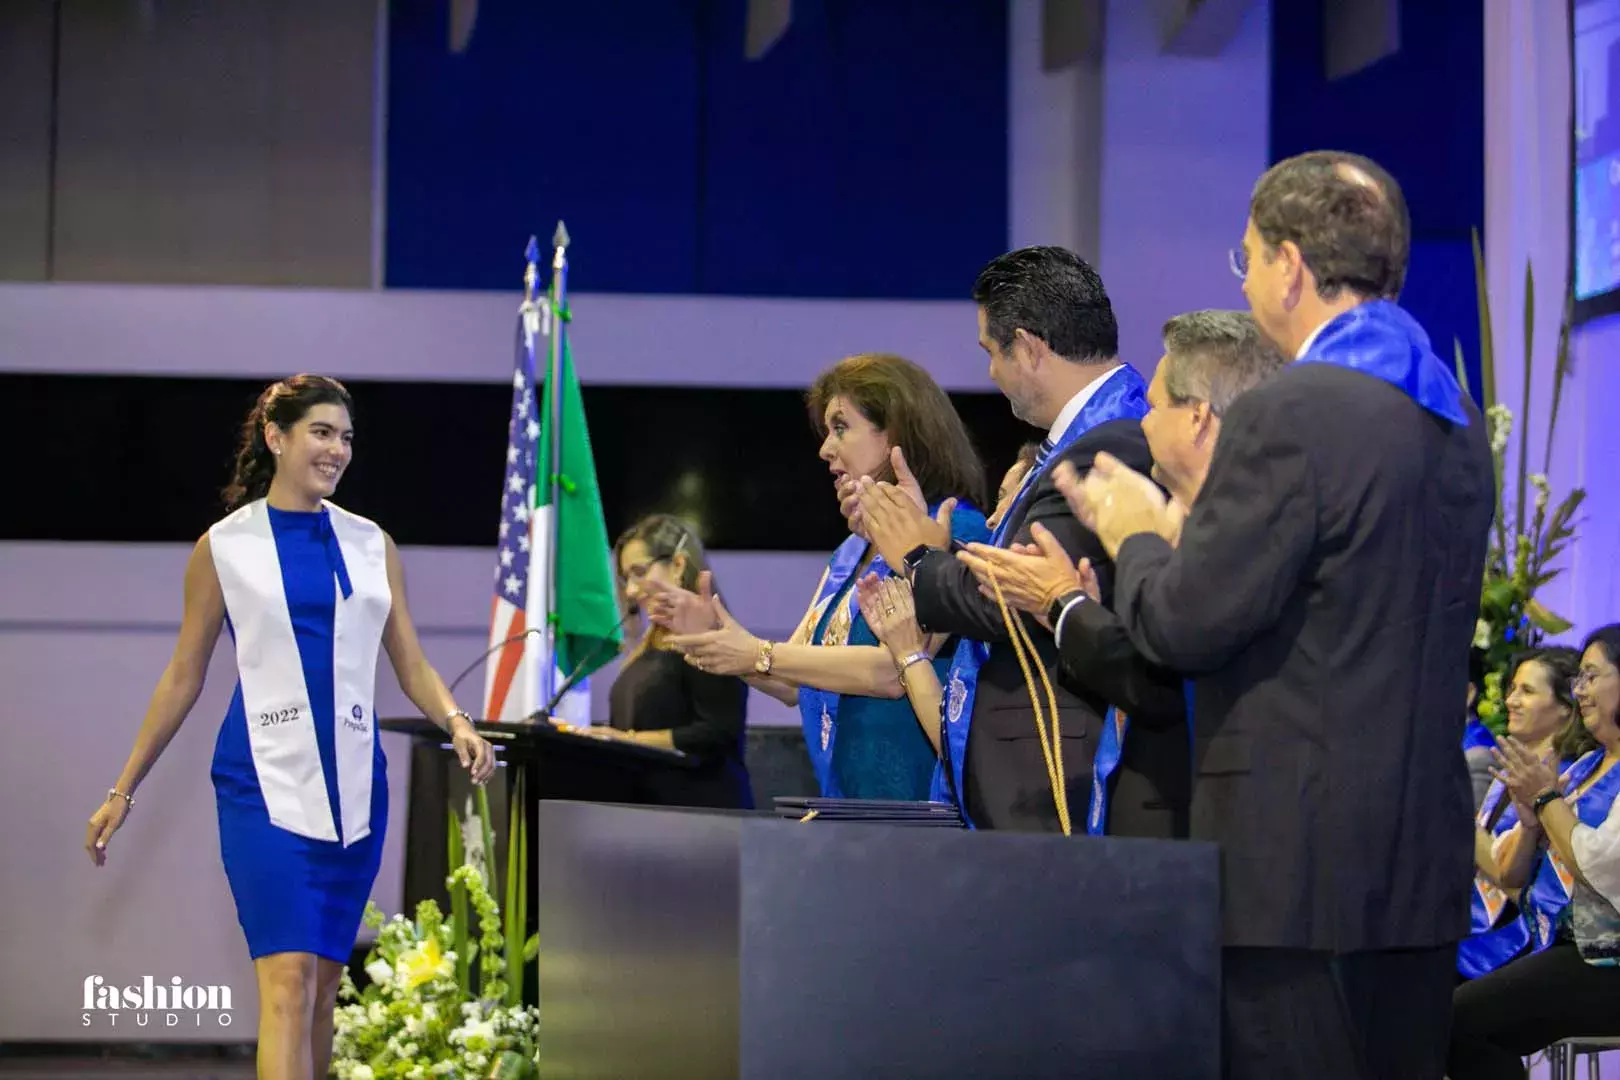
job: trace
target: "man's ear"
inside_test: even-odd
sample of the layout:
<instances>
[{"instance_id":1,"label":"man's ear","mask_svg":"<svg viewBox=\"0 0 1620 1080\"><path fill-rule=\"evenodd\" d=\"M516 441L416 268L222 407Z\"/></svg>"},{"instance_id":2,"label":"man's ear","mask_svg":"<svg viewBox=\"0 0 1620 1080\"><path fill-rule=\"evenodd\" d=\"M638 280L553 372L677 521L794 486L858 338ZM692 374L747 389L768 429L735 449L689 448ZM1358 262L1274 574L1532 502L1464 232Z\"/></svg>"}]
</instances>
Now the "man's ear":
<instances>
[{"instance_id":1,"label":"man's ear","mask_svg":"<svg viewBox=\"0 0 1620 1080\"><path fill-rule=\"evenodd\" d=\"M1307 288L1315 289L1314 278L1305 264L1300 250L1297 244L1290 240L1284 240L1277 247L1276 258L1285 260L1285 306L1291 310L1298 304Z\"/></svg>"},{"instance_id":2,"label":"man's ear","mask_svg":"<svg viewBox=\"0 0 1620 1080\"><path fill-rule=\"evenodd\" d=\"M1218 431L1219 418L1215 415L1208 401L1200 401L1195 403L1190 411L1195 445L1200 445L1214 438Z\"/></svg>"},{"instance_id":3,"label":"man's ear","mask_svg":"<svg viewBox=\"0 0 1620 1080\"><path fill-rule=\"evenodd\" d=\"M1032 367L1038 366L1048 350L1044 341L1023 328L1017 328L1014 332L1013 339L1009 350L1012 354L1012 358L1020 363L1026 363Z\"/></svg>"}]
</instances>

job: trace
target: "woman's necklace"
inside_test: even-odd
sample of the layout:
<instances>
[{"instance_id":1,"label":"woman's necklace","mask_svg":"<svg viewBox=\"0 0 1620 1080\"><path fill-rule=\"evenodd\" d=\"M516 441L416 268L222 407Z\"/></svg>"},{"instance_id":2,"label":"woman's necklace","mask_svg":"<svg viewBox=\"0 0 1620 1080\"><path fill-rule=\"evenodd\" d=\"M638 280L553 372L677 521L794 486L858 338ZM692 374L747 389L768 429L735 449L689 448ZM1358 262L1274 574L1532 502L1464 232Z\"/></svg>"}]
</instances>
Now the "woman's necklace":
<instances>
[{"instance_id":1,"label":"woman's necklace","mask_svg":"<svg viewBox=\"0 0 1620 1080\"><path fill-rule=\"evenodd\" d=\"M848 645L853 623L856 604L855 589L860 578L868 569L873 557L873 550L870 545L848 580L833 601L833 609L829 616L820 644L829 647Z\"/></svg>"}]
</instances>

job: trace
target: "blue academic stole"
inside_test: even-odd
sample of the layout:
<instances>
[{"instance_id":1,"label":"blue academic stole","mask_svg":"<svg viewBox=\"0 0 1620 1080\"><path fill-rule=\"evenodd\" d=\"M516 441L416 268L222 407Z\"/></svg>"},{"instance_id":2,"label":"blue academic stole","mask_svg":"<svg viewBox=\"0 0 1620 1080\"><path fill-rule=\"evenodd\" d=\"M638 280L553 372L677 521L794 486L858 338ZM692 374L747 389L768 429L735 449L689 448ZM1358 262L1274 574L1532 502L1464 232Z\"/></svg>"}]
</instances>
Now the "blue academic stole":
<instances>
[{"instance_id":1,"label":"blue academic stole","mask_svg":"<svg viewBox=\"0 0 1620 1080\"><path fill-rule=\"evenodd\" d=\"M1559 918L1572 900L1575 874L1550 843L1521 902L1526 914L1533 951L1541 951L1552 943ZM1595 829L1604 822L1620 789L1620 768L1612 768L1573 801L1573 808L1580 823ZM1584 781L1601 762L1604 751L1600 748L1589 752L1567 772L1561 783L1561 790L1570 790ZM1589 761L1585 771L1578 776L1574 775L1576 768Z\"/></svg>"},{"instance_id":2,"label":"blue academic stole","mask_svg":"<svg viewBox=\"0 0 1620 1080\"><path fill-rule=\"evenodd\" d=\"M1512 897L1476 869L1470 901L1470 935L1458 944L1458 971L1466 978L1476 978L1496 969L1516 957L1530 939L1526 921L1522 916L1501 927L1496 925ZM1482 829L1489 827L1492 837L1500 837L1518 823L1516 808L1511 805L1490 825L1497 809L1507 797L1506 786L1499 780L1494 780L1483 801L1476 817L1476 826Z\"/></svg>"},{"instance_id":3,"label":"blue academic stole","mask_svg":"<svg viewBox=\"0 0 1620 1080\"><path fill-rule=\"evenodd\" d=\"M1569 889L1548 866L1548 854L1541 854L1530 883L1518 897L1518 916L1502 926L1496 925L1512 896L1476 872L1470 905L1471 935L1459 944L1458 972L1470 980L1488 974L1519 956L1530 944L1534 953L1550 945L1559 914L1569 901ZM1592 813L1600 822L1613 799L1619 777L1614 772L1581 796L1578 811L1583 820ZM1567 767L1559 778L1566 790L1583 784L1602 759L1602 750L1594 750ZM1504 784L1494 780L1477 814L1476 823L1482 829L1507 796ZM1520 823L1516 807L1510 804L1491 828L1492 837L1500 837ZM1591 810L1589 806L1601 802L1601 813ZM1545 922L1546 930L1538 934L1537 927Z\"/></svg>"},{"instance_id":4,"label":"blue academic stole","mask_svg":"<svg viewBox=\"0 0 1620 1080\"><path fill-rule=\"evenodd\" d=\"M1485 725L1476 719L1470 718L1466 724L1462 746L1464 751L1481 747L1488 748L1495 748L1495 737Z\"/></svg>"},{"instance_id":5,"label":"blue academic stole","mask_svg":"<svg viewBox=\"0 0 1620 1080\"><path fill-rule=\"evenodd\" d=\"M945 687L942 741L943 760L936 769L930 796L933 801L957 803L966 827L975 828L967 810L964 783L965 762L978 675L991 650L988 644L963 638L957 645ZM1149 411L1143 379L1128 364L1115 372L1095 392L1057 440L1039 470L1031 469L1026 475L1016 497L990 537L990 546L1003 547L1008 539L1009 525L1040 478L1063 453L1086 433L1108 421L1142 418Z\"/></svg>"},{"instance_id":6,"label":"blue academic stole","mask_svg":"<svg viewBox=\"0 0 1620 1080\"><path fill-rule=\"evenodd\" d=\"M832 763L837 732L836 727L841 694L801 685L798 700L807 749L823 796L829 798L843 798ZM815 599L812 618L817 629L831 626L840 606L846 606L850 628L860 616L857 590L852 586L840 597L867 552L868 542L857 535L851 535L832 553L823 583ZM892 572L880 554L875 554L866 571L883 579ZM929 516L937 514L939 503L928 507ZM963 502L958 508L965 512L973 508Z\"/></svg>"},{"instance_id":7,"label":"blue academic stole","mask_svg":"<svg viewBox=\"0 0 1620 1080\"><path fill-rule=\"evenodd\" d=\"M1397 387L1419 406L1458 425L1467 426L1470 421L1462 403L1463 394L1451 367L1433 353L1427 333L1407 312L1389 300L1375 300L1361 303L1327 322L1298 363L1325 363L1362 372Z\"/></svg>"},{"instance_id":8,"label":"blue academic stole","mask_svg":"<svg viewBox=\"0 0 1620 1080\"><path fill-rule=\"evenodd\" d=\"M798 701L807 749L823 797L842 798L832 767L832 757L840 695L802 685L799 689ZM822 625L830 625L837 614L834 608L837 603L858 604L856 593L851 587L847 596L839 597L866 553L868 542L859 536L851 534L832 554L822 586L816 597L813 611L818 633ZM874 556L870 571L886 577L889 569L880 556ZM859 608L850 612L851 626ZM816 642L816 632L810 639Z\"/></svg>"},{"instance_id":9,"label":"blue academic stole","mask_svg":"<svg viewBox=\"0 0 1620 1080\"><path fill-rule=\"evenodd\" d=\"M1105 715L1093 761L1093 775L1087 821L1088 835L1100 836L1106 834L1109 801L1108 782L1121 761L1124 742L1130 727L1129 716L1122 710L1110 705ZM1189 769L1195 759L1195 739L1193 722L1194 683L1191 679L1182 681L1189 743Z\"/></svg>"}]
</instances>

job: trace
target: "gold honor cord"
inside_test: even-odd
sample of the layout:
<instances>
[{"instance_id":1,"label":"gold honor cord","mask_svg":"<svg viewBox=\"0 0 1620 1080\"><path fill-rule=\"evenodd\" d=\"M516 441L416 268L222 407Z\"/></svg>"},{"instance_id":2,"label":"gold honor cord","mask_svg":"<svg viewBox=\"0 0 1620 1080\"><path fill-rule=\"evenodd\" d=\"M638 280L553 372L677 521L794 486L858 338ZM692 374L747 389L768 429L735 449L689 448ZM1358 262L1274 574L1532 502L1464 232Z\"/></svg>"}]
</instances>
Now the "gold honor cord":
<instances>
[{"instance_id":1,"label":"gold honor cord","mask_svg":"<svg viewBox=\"0 0 1620 1080\"><path fill-rule=\"evenodd\" d=\"M1066 779L1063 766L1059 716L1054 692L1044 665L1039 663L1036 648L1022 619L1014 617L1006 602L995 571L990 569L990 578L995 597L1022 671L1033 710L1062 835L1071 836L1071 822L1068 809ZM1050 713L1050 734L1035 687L1031 669L1032 662L1039 673Z\"/></svg>"}]
</instances>

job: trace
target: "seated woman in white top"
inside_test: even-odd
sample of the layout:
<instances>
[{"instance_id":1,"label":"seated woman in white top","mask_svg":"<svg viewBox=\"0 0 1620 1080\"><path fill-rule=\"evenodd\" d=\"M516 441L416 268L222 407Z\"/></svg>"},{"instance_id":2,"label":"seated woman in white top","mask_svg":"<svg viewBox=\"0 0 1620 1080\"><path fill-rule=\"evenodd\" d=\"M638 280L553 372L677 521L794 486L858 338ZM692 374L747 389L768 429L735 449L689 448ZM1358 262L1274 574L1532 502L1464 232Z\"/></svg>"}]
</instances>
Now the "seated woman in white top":
<instances>
[{"instance_id":1,"label":"seated woman in white top","mask_svg":"<svg viewBox=\"0 0 1620 1080\"><path fill-rule=\"evenodd\" d=\"M1569 887L1572 899L1551 931L1555 940L1546 950L1525 956L1457 989L1447 1075L1453 1080L1475 1080L1526 1076L1521 1058L1568 1036L1620 1035L1620 857L1620 799L1600 797L1620 754L1620 623L1599 630L1586 640L1574 689L1584 723L1603 749L1603 760L1578 786L1562 791L1556 761L1539 759L1511 738L1501 742L1499 775L1516 803L1524 808L1524 822L1544 834L1549 861ZM1503 880L1506 889L1521 886L1523 881Z\"/></svg>"}]
</instances>

